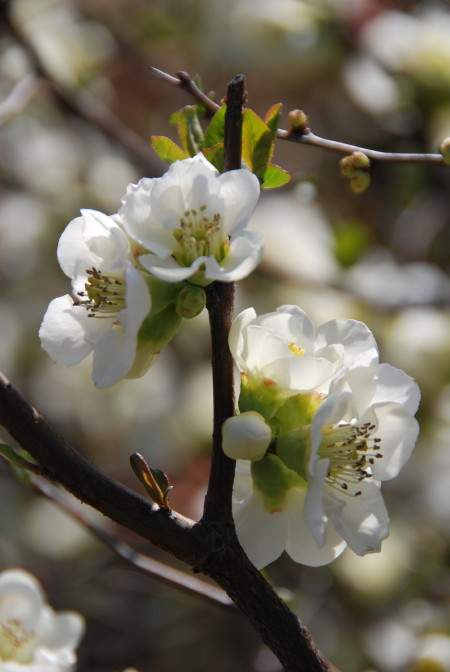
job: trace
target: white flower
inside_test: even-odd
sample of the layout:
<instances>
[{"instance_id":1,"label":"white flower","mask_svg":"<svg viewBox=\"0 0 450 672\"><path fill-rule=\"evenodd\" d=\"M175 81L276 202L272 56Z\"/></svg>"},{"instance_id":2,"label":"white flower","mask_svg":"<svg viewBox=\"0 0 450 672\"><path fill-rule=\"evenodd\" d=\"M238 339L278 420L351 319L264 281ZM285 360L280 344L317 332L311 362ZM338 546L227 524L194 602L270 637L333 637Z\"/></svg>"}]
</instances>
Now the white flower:
<instances>
[{"instance_id":1,"label":"white flower","mask_svg":"<svg viewBox=\"0 0 450 672\"><path fill-rule=\"evenodd\" d=\"M76 661L75 650L84 632L84 621L77 612L62 612L56 613L45 602L45 597L41 587L35 578L29 573L19 569L5 570L0 575L0 669L4 672L69 672L74 669Z\"/></svg>"},{"instance_id":2,"label":"white flower","mask_svg":"<svg viewBox=\"0 0 450 672\"><path fill-rule=\"evenodd\" d=\"M114 384L127 375L135 361L138 331L151 306L150 294L143 276L132 264L127 236L113 218L93 210L82 210L82 216L71 221L61 236L57 252L59 263L65 274L71 278L75 300L68 295L54 299L50 304L44 317L39 333L42 345L54 361L70 366L77 364L93 351L93 380L98 388Z\"/></svg>"},{"instance_id":3,"label":"white flower","mask_svg":"<svg viewBox=\"0 0 450 672\"><path fill-rule=\"evenodd\" d=\"M189 278L198 284L205 285L212 281L233 282L241 279L251 273L260 262L263 251L263 233L246 230L247 223L258 201L260 189L258 180L254 174L244 169L229 171L219 175L216 169L200 154L192 158L174 162L161 178L142 178L137 185L129 185L119 213L127 233L150 252L140 256L139 261L150 273L167 282L178 282Z\"/></svg>"},{"instance_id":4,"label":"white flower","mask_svg":"<svg viewBox=\"0 0 450 672\"><path fill-rule=\"evenodd\" d=\"M378 361L378 351L374 337L365 324L354 320L332 320L322 325L316 333L312 322L305 312L296 306L285 305L273 312L257 317L253 307L241 312L234 321L230 331L229 344L233 356L240 370L250 378L257 378L263 381L272 381L285 390L286 395L315 390L319 392L327 392L331 378L349 367L369 364Z\"/></svg>"},{"instance_id":5,"label":"white flower","mask_svg":"<svg viewBox=\"0 0 450 672\"><path fill-rule=\"evenodd\" d=\"M395 477L410 456L418 436L418 424L414 417L420 398L418 387L405 373L386 364L373 364L367 367L357 367L332 383L329 395L314 414L311 425L301 427L277 438L274 452L281 462L298 475L299 481L284 491L282 482L276 495L283 505L271 510L267 507L267 493L254 486L252 494L242 494L242 484L237 488L238 499L235 508L236 528L240 541L253 563L260 568L275 560L285 549L296 562L314 566L329 563L348 546L359 555L380 551L382 540L388 536L389 519L380 490L381 482ZM269 427L261 419L260 434ZM244 443L245 426L243 422L240 442ZM236 480L241 480L242 466Z\"/></svg>"}]
</instances>

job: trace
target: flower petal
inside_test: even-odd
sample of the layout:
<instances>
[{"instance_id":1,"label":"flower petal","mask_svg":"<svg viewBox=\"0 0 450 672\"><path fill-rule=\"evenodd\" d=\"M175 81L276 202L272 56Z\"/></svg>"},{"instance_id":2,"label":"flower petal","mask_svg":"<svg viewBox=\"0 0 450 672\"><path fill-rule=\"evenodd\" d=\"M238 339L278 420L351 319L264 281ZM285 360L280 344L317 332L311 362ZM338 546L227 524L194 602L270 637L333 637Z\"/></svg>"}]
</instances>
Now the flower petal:
<instances>
[{"instance_id":1,"label":"flower petal","mask_svg":"<svg viewBox=\"0 0 450 672\"><path fill-rule=\"evenodd\" d=\"M286 510L289 518L289 535L286 547L286 551L294 561L309 566L320 566L328 564L341 554L346 547L346 543L330 524L327 524L324 535L326 539L320 549L306 522L304 513L305 493L298 489L294 488L288 493Z\"/></svg>"},{"instance_id":2,"label":"flower petal","mask_svg":"<svg viewBox=\"0 0 450 672\"><path fill-rule=\"evenodd\" d=\"M237 536L246 554L257 569L261 569L277 559L281 555L285 548L288 536L288 518L285 512L269 513L265 511L261 493L255 491L251 496L238 506L234 513Z\"/></svg>"},{"instance_id":3,"label":"flower petal","mask_svg":"<svg viewBox=\"0 0 450 672\"><path fill-rule=\"evenodd\" d=\"M221 197L225 203L223 229L226 236L232 236L245 228L251 215L256 207L260 194L260 186L258 178L250 171L246 169L238 169L223 173L219 176L218 180Z\"/></svg>"},{"instance_id":4,"label":"flower petal","mask_svg":"<svg viewBox=\"0 0 450 672\"><path fill-rule=\"evenodd\" d=\"M373 481L365 481L357 485L362 492L361 496L354 496L355 487L341 494L334 490L332 495L328 494L331 500L336 500L345 506L341 507L334 506L334 502L326 512L336 529L354 552L361 556L371 552L379 552L381 548L381 542L389 535L389 517L378 484Z\"/></svg>"},{"instance_id":5,"label":"flower petal","mask_svg":"<svg viewBox=\"0 0 450 672\"><path fill-rule=\"evenodd\" d=\"M370 409L375 413L377 427L374 433L382 440L378 445L382 458L376 460L372 468L372 473L377 480L389 480L395 477L409 459L415 446L419 431L418 421L401 405L392 403L381 406L377 406Z\"/></svg>"},{"instance_id":6,"label":"flower petal","mask_svg":"<svg viewBox=\"0 0 450 672\"><path fill-rule=\"evenodd\" d=\"M110 321L93 320L88 318L88 314L83 306L75 306L69 294L52 300L44 316L39 332L42 346L55 362L71 366L78 364L91 352L95 343L104 331L110 328ZM98 327L98 332L94 334L92 327Z\"/></svg>"},{"instance_id":7,"label":"flower petal","mask_svg":"<svg viewBox=\"0 0 450 672\"><path fill-rule=\"evenodd\" d=\"M418 408L420 400L420 391L418 386L411 377L401 370L394 367L388 364L381 364L378 368L378 376L376 392L371 403L374 405L379 403L394 402L402 405L411 415L415 414Z\"/></svg>"},{"instance_id":8,"label":"flower petal","mask_svg":"<svg viewBox=\"0 0 450 672\"><path fill-rule=\"evenodd\" d=\"M320 355L320 348L335 344L342 344L344 347L344 366L348 367L363 366L368 366L373 363L378 361L379 358L377 345L372 333L364 323L355 320L345 319L333 320L324 324L317 330L316 341L317 354Z\"/></svg>"},{"instance_id":9,"label":"flower petal","mask_svg":"<svg viewBox=\"0 0 450 672\"><path fill-rule=\"evenodd\" d=\"M230 243L228 253L220 264L213 256L207 257L205 265L205 277L212 280L218 280L224 282L236 282L248 276L259 264L262 258L264 249L264 233L257 231L252 232L244 232L237 237L232 239Z\"/></svg>"}]
</instances>

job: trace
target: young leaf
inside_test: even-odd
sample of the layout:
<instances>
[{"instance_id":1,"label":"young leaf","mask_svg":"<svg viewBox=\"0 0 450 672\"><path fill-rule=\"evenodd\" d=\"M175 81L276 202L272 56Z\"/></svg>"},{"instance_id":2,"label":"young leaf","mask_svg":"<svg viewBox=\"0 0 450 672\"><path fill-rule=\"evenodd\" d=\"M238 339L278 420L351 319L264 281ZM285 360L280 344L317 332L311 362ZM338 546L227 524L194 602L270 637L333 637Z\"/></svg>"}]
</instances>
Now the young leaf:
<instances>
[{"instance_id":1,"label":"young leaf","mask_svg":"<svg viewBox=\"0 0 450 672\"><path fill-rule=\"evenodd\" d=\"M194 156L202 149L204 140L202 129L198 118L196 106L186 106L181 110L180 110L178 122L178 130L183 149L187 154L189 156Z\"/></svg>"},{"instance_id":2,"label":"young leaf","mask_svg":"<svg viewBox=\"0 0 450 672\"><path fill-rule=\"evenodd\" d=\"M264 117L264 121L271 131L273 140L275 141L278 128L281 117L282 109L282 103L272 105Z\"/></svg>"},{"instance_id":3,"label":"young leaf","mask_svg":"<svg viewBox=\"0 0 450 672\"><path fill-rule=\"evenodd\" d=\"M290 181L291 177L290 173L277 165L268 163L256 171L256 174L262 183L261 187L265 189L280 187L286 184Z\"/></svg>"},{"instance_id":4,"label":"young leaf","mask_svg":"<svg viewBox=\"0 0 450 672\"><path fill-rule=\"evenodd\" d=\"M205 157L220 173L223 171L224 159L224 143L222 142L210 147L205 149L204 148L202 152Z\"/></svg>"},{"instance_id":5,"label":"young leaf","mask_svg":"<svg viewBox=\"0 0 450 672\"><path fill-rule=\"evenodd\" d=\"M203 148L211 148L220 143L223 143L224 139L224 131L225 121L226 105L222 105L220 109L214 114L204 134L204 141Z\"/></svg>"},{"instance_id":6,"label":"young leaf","mask_svg":"<svg viewBox=\"0 0 450 672\"><path fill-rule=\"evenodd\" d=\"M153 148L160 158L170 164L177 160L182 160L188 157L187 153L169 138L164 136L152 136L151 140Z\"/></svg>"},{"instance_id":7,"label":"young leaf","mask_svg":"<svg viewBox=\"0 0 450 672\"><path fill-rule=\"evenodd\" d=\"M243 116L242 143L242 157L249 169L255 172L269 161L271 157L273 149L273 142L271 130L255 112L250 109L245 109Z\"/></svg>"}]
</instances>

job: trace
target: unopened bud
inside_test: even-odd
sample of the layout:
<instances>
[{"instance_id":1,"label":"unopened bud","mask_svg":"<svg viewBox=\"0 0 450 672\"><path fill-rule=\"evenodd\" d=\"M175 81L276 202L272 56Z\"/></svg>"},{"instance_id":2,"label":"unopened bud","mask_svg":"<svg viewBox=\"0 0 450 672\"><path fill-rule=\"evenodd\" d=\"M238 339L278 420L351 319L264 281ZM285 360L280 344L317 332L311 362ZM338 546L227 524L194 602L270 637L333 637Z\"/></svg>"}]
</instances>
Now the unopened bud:
<instances>
[{"instance_id":1,"label":"unopened bud","mask_svg":"<svg viewBox=\"0 0 450 672\"><path fill-rule=\"evenodd\" d=\"M306 129L308 122L307 116L303 110L296 109L288 113L288 117L292 130L297 131L303 131Z\"/></svg>"},{"instance_id":2,"label":"unopened bud","mask_svg":"<svg viewBox=\"0 0 450 672\"><path fill-rule=\"evenodd\" d=\"M190 285L182 289L177 296L176 303L176 310L178 315L186 319L192 319L202 312L206 304L206 295L204 289L198 286Z\"/></svg>"},{"instance_id":3,"label":"unopened bud","mask_svg":"<svg viewBox=\"0 0 450 672\"><path fill-rule=\"evenodd\" d=\"M349 185L352 192L357 194L362 193L367 190L370 184L371 180L370 174L363 170L354 170L352 174L349 179Z\"/></svg>"},{"instance_id":4,"label":"unopened bud","mask_svg":"<svg viewBox=\"0 0 450 672\"><path fill-rule=\"evenodd\" d=\"M445 164L450 165L450 137L446 137L440 144L439 148L443 158Z\"/></svg>"}]
</instances>

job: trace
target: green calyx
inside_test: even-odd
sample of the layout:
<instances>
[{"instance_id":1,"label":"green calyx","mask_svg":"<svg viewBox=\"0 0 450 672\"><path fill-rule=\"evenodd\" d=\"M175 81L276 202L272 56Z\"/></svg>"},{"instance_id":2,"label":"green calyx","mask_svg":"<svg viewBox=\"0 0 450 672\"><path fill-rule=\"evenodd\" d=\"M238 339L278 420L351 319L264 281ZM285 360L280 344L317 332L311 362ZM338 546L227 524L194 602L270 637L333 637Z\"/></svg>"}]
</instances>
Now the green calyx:
<instances>
[{"instance_id":1,"label":"green calyx","mask_svg":"<svg viewBox=\"0 0 450 672\"><path fill-rule=\"evenodd\" d=\"M176 310L178 315L186 319L192 319L202 312L206 304L206 295L204 289L197 285L186 285L178 294L176 300Z\"/></svg>"},{"instance_id":2,"label":"green calyx","mask_svg":"<svg viewBox=\"0 0 450 672\"><path fill-rule=\"evenodd\" d=\"M274 454L268 454L263 459L251 462L251 471L254 488L262 494L264 503L264 507L267 512L272 513L278 512L283 510L285 506L285 501L289 490L294 487L305 488L305 481L299 475L289 468Z\"/></svg>"},{"instance_id":3,"label":"green calyx","mask_svg":"<svg viewBox=\"0 0 450 672\"><path fill-rule=\"evenodd\" d=\"M299 393L288 398L279 408L271 420L275 435L280 435L311 424L313 416L323 401L318 393Z\"/></svg>"},{"instance_id":4,"label":"green calyx","mask_svg":"<svg viewBox=\"0 0 450 672\"><path fill-rule=\"evenodd\" d=\"M255 411L261 414L267 423L272 427L271 420L274 415L277 411L286 401L286 394L283 389L272 380L253 376L241 375L241 389L239 399L239 408L241 412L251 411Z\"/></svg>"},{"instance_id":5,"label":"green calyx","mask_svg":"<svg viewBox=\"0 0 450 672\"><path fill-rule=\"evenodd\" d=\"M278 437L276 444L276 454L286 467L298 474L303 480L307 481L307 463L310 447L310 426L304 426L282 435Z\"/></svg>"}]
</instances>

